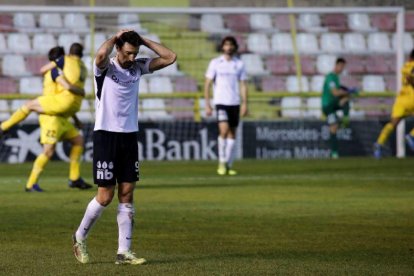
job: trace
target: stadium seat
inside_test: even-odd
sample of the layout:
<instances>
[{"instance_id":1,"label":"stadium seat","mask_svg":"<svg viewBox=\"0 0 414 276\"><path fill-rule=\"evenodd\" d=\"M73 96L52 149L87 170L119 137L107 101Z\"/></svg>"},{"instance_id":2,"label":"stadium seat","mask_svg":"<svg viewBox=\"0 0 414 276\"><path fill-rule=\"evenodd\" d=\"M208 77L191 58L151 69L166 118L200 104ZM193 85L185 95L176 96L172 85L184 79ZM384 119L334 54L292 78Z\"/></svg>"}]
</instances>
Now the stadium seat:
<instances>
[{"instance_id":1,"label":"stadium seat","mask_svg":"<svg viewBox=\"0 0 414 276\"><path fill-rule=\"evenodd\" d=\"M16 53L21 54L19 53L26 54L31 53L32 51L30 39L28 35L24 33L12 33L8 35L7 43L7 47L10 53Z\"/></svg>"},{"instance_id":2,"label":"stadium seat","mask_svg":"<svg viewBox=\"0 0 414 276\"><path fill-rule=\"evenodd\" d=\"M76 32L89 32L88 23L85 14L77 13L68 13L64 15L64 26L67 28Z\"/></svg>"},{"instance_id":3,"label":"stadium seat","mask_svg":"<svg viewBox=\"0 0 414 276\"><path fill-rule=\"evenodd\" d=\"M311 97L306 99L306 102L307 110L305 114L307 116L305 117L316 118L318 119L322 117L321 106L321 98L319 97Z\"/></svg>"},{"instance_id":4,"label":"stadium seat","mask_svg":"<svg viewBox=\"0 0 414 276\"><path fill-rule=\"evenodd\" d=\"M338 57L331 55L319 55L317 58L316 67L317 65L317 71L321 74L327 74L333 70L335 65L336 59Z\"/></svg>"},{"instance_id":5,"label":"stadium seat","mask_svg":"<svg viewBox=\"0 0 414 276\"><path fill-rule=\"evenodd\" d=\"M396 92L397 90L397 80L395 75L390 75L383 77L385 78L386 90L389 91Z\"/></svg>"},{"instance_id":6,"label":"stadium seat","mask_svg":"<svg viewBox=\"0 0 414 276\"><path fill-rule=\"evenodd\" d=\"M332 53L339 53L343 51L342 41L340 35L337 33L325 33L321 35L320 41L321 45L321 49L323 52Z\"/></svg>"},{"instance_id":7,"label":"stadium seat","mask_svg":"<svg viewBox=\"0 0 414 276\"><path fill-rule=\"evenodd\" d=\"M49 62L45 54L40 56L28 56L26 59L26 65L27 71L31 73L33 75L40 75L40 67L41 67Z\"/></svg>"},{"instance_id":8,"label":"stadium seat","mask_svg":"<svg viewBox=\"0 0 414 276\"><path fill-rule=\"evenodd\" d=\"M325 78L325 76L321 75L316 75L311 78L311 92L322 92Z\"/></svg>"},{"instance_id":9,"label":"stadium seat","mask_svg":"<svg viewBox=\"0 0 414 276\"><path fill-rule=\"evenodd\" d=\"M377 29L380 31L388 32L392 32L396 30L396 24L395 17L391 16L389 15L391 14L372 14L370 15L372 27Z\"/></svg>"},{"instance_id":10,"label":"stadium seat","mask_svg":"<svg viewBox=\"0 0 414 276\"><path fill-rule=\"evenodd\" d=\"M255 13L250 15L250 28L255 31L274 31L274 28L272 22L271 15L269 14L259 14Z\"/></svg>"},{"instance_id":11,"label":"stadium seat","mask_svg":"<svg viewBox=\"0 0 414 276\"><path fill-rule=\"evenodd\" d=\"M348 30L347 23L347 18L345 14L339 14L341 13L337 14L325 14L322 18L322 25L323 27L327 27L331 32L344 32Z\"/></svg>"},{"instance_id":12,"label":"stadium seat","mask_svg":"<svg viewBox=\"0 0 414 276\"><path fill-rule=\"evenodd\" d=\"M282 55L280 56L272 56L268 57L265 59L266 65L267 70L271 72L272 74L277 75L285 75L295 73L292 69L292 64L291 59L288 58L288 56Z\"/></svg>"},{"instance_id":13,"label":"stadium seat","mask_svg":"<svg viewBox=\"0 0 414 276\"><path fill-rule=\"evenodd\" d=\"M18 88L16 82L14 78L0 77L0 94L7 94L18 93Z\"/></svg>"},{"instance_id":14,"label":"stadium seat","mask_svg":"<svg viewBox=\"0 0 414 276\"><path fill-rule=\"evenodd\" d=\"M3 121L8 119L10 115L9 110L8 104L6 100L0 100L0 121Z\"/></svg>"},{"instance_id":15,"label":"stadium seat","mask_svg":"<svg viewBox=\"0 0 414 276\"><path fill-rule=\"evenodd\" d=\"M352 31L361 32L366 32L373 31L376 30L372 28L370 23L370 19L368 15L369 14L359 13L351 13L353 14L348 14L348 26Z\"/></svg>"},{"instance_id":16,"label":"stadium seat","mask_svg":"<svg viewBox=\"0 0 414 276\"><path fill-rule=\"evenodd\" d=\"M11 111L13 112L15 111L27 102L29 100L25 100L19 99L17 100L12 100L11 103ZM37 123L38 121L38 116L36 112L31 112L30 115L20 124L29 123Z\"/></svg>"},{"instance_id":17,"label":"stadium seat","mask_svg":"<svg viewBox=\"0 0 414 276\"><path fill-rule=\"evenodd\" d=\"M352 53L366 53L367 49L365 39L363 35L359 33L348 33L344 34L344 45L345 51Z\"/></svg>"},{"instance_id":18,"label":"stadium seat","mask_svg":"<svg viewBox=\"0 0 414 276\"><path fill-rule=\"evenodd\" d=\"M94 93L94 84L93 77L91 76L89 77L87 77L85 83L84 87L85 91L86 94L93 95Z\"/></svg>"},{"instance_id":19,"label":"stadium seat","mask_svg":"<svg viewBox=\"0 0 414 276\"><path fill-rule=\"evenodd\" d=\"M76 115L81 122L91 122L94 120L93 115L91 111L91 106L88 100L82 100L80 111L77 112Z\"/></svg>"},{"instance_id":20,"label":"stadium seat","mask_svg":"<svg viewBox=\"0 0 414 276\"><path fill-rule=\"evenodd\" d=\"M405 31L410 32L414 31L414 12L406 12L405 15L405 21L404 19L405 25Z\"/></svg>"},{"instance_id":21,"label":"stadium seat","mask_svg":"<svg viewBox=\"0 0 414 276\"><path fill-rule=\"evenodd\" d=\"M120 14L118 14L117 23L118 21L118 28L122 29L124 28L128 29L132 29L140 33L146 32L146 30L141 26L140 21L138 14L122 13Z\"/></svg>"},{"instance_id":22,"label":"stadium seat","mask_svg":"<svg viewBox=\"0 0 414 276\"><path fill-rule=\"evenodd\" d=\"M304 76L302 76L301 82L302 86L302 90L300 90L299 84L298 80L296 76L288 76L286 80L286 87L288 92L296 93L301 92L308 92L309 90L309 85L308 78Z\"/></svg>"},{"instance_id":23,"label":"stadium seat","mask_svg":"<svg viewBox=\"0 0 414 276\"><path fill-rule=\"evenodd\" d=\"M282 91L286 91L285 81L284 79L279 77L272 76L270 77L266 77L262 78L261 83L261 87L263 92L271 92Z\"/></svg>"},{"instance_id":24,"label":"stadium seat","mask_svg":"<svg viewBox=\"0 0 414 276\"><path fill-rule=\"evenodd\" d=\"M149 91L148 82L146 78L140 78L139 85L139 93L142 94L147 94Z\"/></svg>"},{"instance_id":25,"label":"stadium seat","mask_svg":"<svg viewBox=\"0 0 414 276\"><path fill-rule=\"evenodd\" d=\"M307 14L300 14L298 18L298 25L299 29L304 30L308 32L315 32L326 31L326 28L321 27L321 19L319 14L309 13Z\"/></svg>"},{"instance_id":26,"label":"stadium seat","mask_svg":"<svg viewBox=\"0 0 414 276\"><path fill-rule=\"evenodd\" d=\"M200 24L201 30L210 33L228 33L231 31L224 27L224 22L223 18L221 14L205 14L201 15L201 20Z\"/></svg>"},{"instance_id":27,"label":"stadium seat","mask_svg":"<svg viewBox=\"0 0 414 276\"><path fill-rule=\"evenodd\" d=\"M170 120L174 118L171 115L166 112L165 107L166 109L165 101L162 99L143 99L142 102L142 116L147 118L151 120Z\"/></svg>"},{"instance_id":28,"label":"stadium seat","mask_svg":"<svg viewBox=\"0 0 414 276\"><path fill-rule=\"evenodd\" d=\"M182 76L183 74L183 72L180 72L178 69L178 67L177 62L174 62L174 63L160 70L154 72L154 75L171 76Z\"/></svg>"},{"instance_id":29,"label":"stadium seat","mask_svg":"<svg viewBox=\"0 0 414 276\"><path fill-rule=\"evenodd\" d=\"M89 55L87 55L82 57L82 61L83 61L88 71L88 76L92 77L93 76L92 63L92 57Z\"/></svg>"},{"instance_id":30,"label":"stadium seat","mask_svg":"<svg viewBox=\"0 0 414 276\"><path fill-rule=\"evenodd\" d=\"M76 42L84 45L84 44L79 35L74 33L63 33L59 35L58 40L58 45L64 47L66 55L67 54L69 53L70 46L73 45L71 44Z\"/></svg>"},{"instance_id":31,"label":"stadium seat","mask_svg":"<svg viewBox=\"0 0 414 276\"><path fill-rule=\"evenodd\" d=\"M194 110L193 112L194 106L194 100L190 99L172 99L170 104L173 108L174 107L182 109L187 109L185 110L178 110L174 109L171 111L171 115L176 119L180 120L189 119L193 119L194 117Z\"/></svg>"},{"instance_id":32,"label":"stadium seat","mask_svg":"<svg viewBox=\"0 0 414 276\"><path fill-rule=\"evenodd\" d=\"M345 69L348 74L361 74L366 73L365 66L365 56L355 55L349 55L351 56L346 56L344 57L346 61L346 65Z\"/></svg>"},{"instance_id":33,"label":"stadium seat","mask_svg":"<svg viewBox=\"0 0 414 276\"><path fill-rule=\"evenodd\" d=\"M278 14L274 16L275 25L274 23L274 25L276 29L281 31L283 32L292 30L291 29L289 15L285 14Z\"/></svg>"},{"instance_id":34,"label":"stadium seat","mask_svg":"<svg viewBox=\"0 0 414 276\"><path fill-rule=\"evenodd\" d=\"M56 40L52 34L38 33L34 35L33 40L33 51L40 54L44 54L47 55L47 54L51 48L57 46Z\"/></svg>"},{"instance_id":35,"label":"stadium seat","mask_svg":"<svg viewBox=\"0 0 414 276\"><path fill-rule=\"evenodd\" d=\"M361 85L359 81L356 77L349 75L344 75L346 76L341 76L340 79L341 85L352 88L356 88L361 89Z\"/></svg>"},{"instance_id":36,"label":"stadium seat","mask_svg":"<svg viewBox=\"0 0 414 276\"><path fill-rule=\"evenodd\" d=\"M270 73L264 70L263 62L260 56L256 54L243 54L242 56L241 54L241 59L244 63L246 67L246 71L248 75L254 76L267 75Z\"/></svg>"},{"instance_id":37,"label":"stadium seat","mask_svg":"<svg viewBox=\"0 0 414 276\"><path fill-rule=\"evenodd\" d=\"M368 35L368 48L371 52L382 53L389 53L392 51L390 45L388 34L384 33L373 33Z\"/></svg>"},{"instance_id":38,"label":"stadium seat","mask_svg":"<svg viewBox=\"0 0 414 276\"><path fill-rule=\"evenodd\" d=\"M182 77L179 77L175 79L175 92L196 92L198 91L198 87L197 82L196 80L190 77L186 76Z\"/></svg>"},{"instance_id":39,"label":"stadium seat","mask_svg":"<svg viewBox=\"0 0 414 276\"><path fill-rule=\"evenodd\" d=\"M173 91L173 85L170 78L166 77L153 77L149 79L149 89L150 93L172 93Z\"/></svg>"},{"instance_id":40,"label":"stadium seat","mask_svg":"<svg viewBox=\"0 0 414 276\"><path fill-rule=\"evenodd\" d=\"M413 50L414 46L413 39L412 35L409 33L404 33L403 38L403 44L404 52L407 53L408 53ZM396 50L397 46L397 35L395 34L393 34L392 41L392 45L394 50Z\"/></svg>"},{"instance_id":41,"label":"stadium seat","mask_svg":"<svg viewBox=\"0 0 414 276\"><path fill-rule=\"evenodd\" d=\"M10 14L0 14L0 32L9 32L16 31L14 28L13 20L13 16Z\"/></svg>"},{"instance_id":42,"label":"stadium seat","mask_svg":"<svg viewBox=\"0 0 414 276\"><path fill-rule=\"evenodd\" d=\"M63 28L63 23L61 15L58 13L41 13L39 16L39 25L41 28L45 28L45 31L61 31L62 26Z\"/></svg>"},{"instance_id":43,"label":"stadium seat","mask_svg":"<svg viewBox=\"0 0 414 276\"><path fill-rule=\"evenodd\" d=\"M106 41L106 35L103 33L95 33L94 40L94 49L91 49L91 34L87 34L85 37L84 44L84 49L86 53L90 53L91 51L94 53L98 50L101 45Z\"/></svg>"},{"instance_id":44,"label":"stadium seat","mask_svg":"<svg viewBox=\"0 0 414 276\"><path fill-rule=\"evenodd\" d=\"M268 38L266 34L258 33L252 33L248 35L247 43L248 45L248 49L252 52L262 54L270 53L270 44Z\"/></svg>"},{"instance_id":45,"label":"stadium seat","mask_svg":"<svg viewBox=\"0 0 414 276\"><path fill-rule=\"evenodd\" d=\"M250 29L249 15L245 14L230 14L225 16L226 25L231 31L236 32L243 32L243 33L252 31Z\"/></svg>"},{"instance_id":46,"label":"stadium seat","mask_svg":"<svg viewBox=\"0 0 414 276\"><path fill-rule=\"evenodd\" d=\"M42 78L40 77L21 77L19 81L19 92L23 94L27 94L40 95L43 93L43 85Z\"/></svg>"},{"instance_id":47,"label":"stadium seat","mask_svg":"<svg viewBox=\"0 0 414 276\"><path fill-rule=\"evenodd\" d=\"M293 54L293 45L291 35L288 33L277 33L272 36L271 41L271 46L272 50L276 53L287 54Z\"/></svg>"},{"instance_id":48,"label":"stadium seat","mask_svg":"<svg viewBox=\"0 0 414 276\"><path fill-rule=\"evenodd\" d=\"M3 33L0 33L0 53L7 53L8 51L7 46L6 39Z\"/></svg>"},{"instance_id":49,"label":"stadium seat","mask_svg":"<svg viewBox=\"0 0 414 276\"><path fill-rule=\"evenodd\" d=\"M389 65L386 58L382 55L368 55L366 58L366 68L368 73L373 74L385 74L393 72L390 70Z\"/></svg>"},{"instance_id":50,"label":"stadium seat","mask_svg":"<svg viewBox=\"0 0 414 276\"><path fill-rule=\"evenodd\" d=\"M300 53L310 54L314 54L319 52L319 50L317 38L314 34L308 33L301 33L297 35L297 43L298 49Z\"/></svg>"},{"instance_id":51,"label":"stadium seat","mask_svg":"<svg viewBox=\"0 0 414 276\"><path fill-rule=\"evenodd\" d=\"M283 97L281 101L281 111L282 117L289 118L297 118L302 117L303 113L302 108L302 99L299 97Z\"/></svg>"},{"instance_id":52,"label":"stadium seat","mask_svg":"<svg viewBox=\"0 0 414 276\"><path fill-rule=\"evenodd\" d=\"M3 75L8 76L16 77L27 76L31 74L26 70L26 68L24 59L22 55L4 55L3 58L2 65L2 69Z\"/></svg>"},{"instance_id":53,"label":"stadium seat","mask_svg":"<svg viewBox=\"0 0 414 276\"><path fill-rule=\"evenodd\" d=\"M238 48L238 53L247 53L248 51L248 47L247 42L244 36L239 34L235 34L234 37L235 37L239 47Z\"/></svg>"},{"instance_id":54,"label":"stadium seat","mask_svg":"<svg viewBox=\"0 0 414 276\"><path fill-rule=\"evenodd\" d=\"M301 55L300 58L302 73L306 75L312 75L316 73L315 62L315 58L311 56L309 56ZM296 72L296 65L292 60L292 66L293 72Z\"/></svg>"},{"instance_id":55,"label":"stadium seat","mask_svg":"<svg viewBox=\"0 0 414 276\"><path fill-rule=\"evenodd\" d=\"M35 18L33 13L15 13L13 17L13 21L14 27L20 31L25 32L31 32L36 31L36 23Z\"/></svg>"},{"instance_id":56,"label":"stadium seat","mask_svg":"<svg viewBox=\"0 0 414 276\"><path fill-rule=\"evenodd\" d=\"M363 89L364 92L381 92L386 91L385 87L385 83L383 77L378 75L367 75L365 76L364 76L362 81Z\"/></svg>"}]
</instances>

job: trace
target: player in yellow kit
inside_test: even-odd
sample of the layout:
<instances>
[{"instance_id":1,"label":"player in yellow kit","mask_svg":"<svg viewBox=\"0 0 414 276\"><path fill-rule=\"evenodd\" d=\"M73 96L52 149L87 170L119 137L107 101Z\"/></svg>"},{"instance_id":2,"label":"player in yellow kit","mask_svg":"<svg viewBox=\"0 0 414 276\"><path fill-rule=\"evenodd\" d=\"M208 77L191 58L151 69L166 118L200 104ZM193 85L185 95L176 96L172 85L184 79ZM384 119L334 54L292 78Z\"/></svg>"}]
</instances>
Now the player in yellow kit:
<instances>
[{"instance_id":1,"label":"player in yellow kit","mask_svg":"<svg viewBox=\"0 0 414 276\"><path fill-rule=\"evenodd\" d=\"M0 135L8 130L16 124L22 121L32 112L36 112L40 114L55 115L65 117L71 117L80 109L81 103L84 96L84 85L87 75L87 70L81 59L83 52L83 46L78 43L74 43L71 45L69 55L60 58L43 67L44 72L52 69L52 78L57 82L57 94L41 96L33 100L29 101L12 114L12 116L7 120L0 124ZM65 75L66 82L61 81Z\"/></svg>"},{"instance_id":2,"label":"player in yellow kit","mask_svg":"<svg viewBox=\"0 0 414 276\"><path fill-rule=\"evenodd\" d=\"M86 183L80 176L80 161L83 150L84 139L74 125L69 122L68 118L52 115L40 114L39 119L40 128L41 128L40 140L43 145L43 152L37 156L25 188L26 192L43 192L38 183L40 175L55 151L56 143L63 140L69 141L72 145L70 156L69 187L83 189L88 189L92 187L91 185ZM41 70L44 76L43 87L43 96L50 96L59 95L58 85L55 81L55 76L59 75L57 66L49 70L50 65L45 65ZM64 56L64 49L61 47L54 47L49 52L48 56L50 61L55 61L59 63L60 58ZM83 94L83 89L76 88L68 82L65 76L60 76L59 81L62 85ZM73 118L78 126L80 123L74 114Z\"/></svg>"},{"instance_id":3,"label":"player in yellow kit","mask_svg":"<svg viewBox=\"0 0 414 276\"><path fill-rule=\"evenodd\" d=\"M404 65L402 69L402 86L399 95L397 96L392 110L391 121L384 126L374 146L374 156L377 158L381 158L382 154L382 149L391 134L403 118L414 115L414 48L410 54L409 59ZM410 148L414 151L414 127L410 133L405 136L406 141Z\"/></svg>"}]
</instances>

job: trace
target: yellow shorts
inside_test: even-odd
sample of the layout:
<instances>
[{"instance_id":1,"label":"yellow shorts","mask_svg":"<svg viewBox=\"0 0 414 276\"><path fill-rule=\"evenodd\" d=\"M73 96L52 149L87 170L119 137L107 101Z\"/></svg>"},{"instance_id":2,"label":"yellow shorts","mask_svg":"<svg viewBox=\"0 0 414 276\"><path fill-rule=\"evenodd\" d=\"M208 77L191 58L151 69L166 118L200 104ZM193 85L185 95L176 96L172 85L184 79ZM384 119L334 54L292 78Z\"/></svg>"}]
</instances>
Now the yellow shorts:
<instances>
[{"instance_id":1,"label":"yellow shorts","mask_svg":"<svg viewBox=\"0 0 414 276\"><path fill-rule=\"evenodd\" d=\"M68 92L63 92L56 95L51 95L41 96L37 98L45 114L50 115L55 115L65 117L70 117L80 110L81 105L82 97L73 95Z\"/></svg>"},{"instance_id":2,"label":"yellow shorts","mask_svg":"<svg viewBox=\"0 0 414 276\"><path fill-rule=\"evenodd\" d=\"M414 115L414 96L408 95L401 95L397 96L396 100L393 106L392 113L392 118L399 118L406 117L412 115Z\"/></svg>"},{"instance_id":3,"label":"yellow shorts","mask_svg":"<svg viewBox=\"0 0 414 276\"><path fill-rule=\"evenodd\" d=\"M79 135L79 132L69 120L70 119L62 117L46 115L42 114L43 115L39 115L39 122L41 130L40 139L41 144L55 144L60 141L65 140L71 139Z\"/></svg>"}]
</instances>

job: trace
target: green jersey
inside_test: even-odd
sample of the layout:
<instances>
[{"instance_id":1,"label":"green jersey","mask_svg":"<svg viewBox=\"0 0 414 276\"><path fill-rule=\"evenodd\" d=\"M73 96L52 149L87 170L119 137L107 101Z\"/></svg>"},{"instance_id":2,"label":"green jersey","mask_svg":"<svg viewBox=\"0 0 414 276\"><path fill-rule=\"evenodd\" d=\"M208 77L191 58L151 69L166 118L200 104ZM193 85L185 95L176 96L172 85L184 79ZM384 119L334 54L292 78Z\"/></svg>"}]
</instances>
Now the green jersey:
<instances>
[{"instance_id":1,"label":"green jersey","mask_svg":"<svg viewBox=\"0 0 414 276\"><path fill-rule=\"evenodd\" d=\"M323 87L322 100L322 106L327 106L337 102L338 99L332 93L332 88L340 89L340 85L339 76L333 72L332 72L327 75L326 75Z\"/></svg>"}]
</instances>

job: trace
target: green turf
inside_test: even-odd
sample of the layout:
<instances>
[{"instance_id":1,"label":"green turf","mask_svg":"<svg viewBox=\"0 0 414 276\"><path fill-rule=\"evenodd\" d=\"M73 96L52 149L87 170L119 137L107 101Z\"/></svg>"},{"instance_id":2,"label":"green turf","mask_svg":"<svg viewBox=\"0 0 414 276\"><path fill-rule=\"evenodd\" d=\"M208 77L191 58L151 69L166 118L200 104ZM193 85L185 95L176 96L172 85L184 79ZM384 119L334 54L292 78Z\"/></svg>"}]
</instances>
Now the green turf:
<instances>
[{"instance_id":1,"label":"green turf","mask_svg":"<svg viewBox=\"0 0 414 276\"><path fill-rule=\"evenodd\" d=\"M150 261L147 266L115 266L114 261L117 245L116 203L109 206L91 233L88 241L92 263L85 265L78 264L71 252L71 235L81 219L85 208L95 191L70 190L66 185L66 163L50 163L40 184L48 191L42 194L23 193L23 187L31 164L15 165L0 165L0 275L264 275L283 274L302 275L306 274L329 275L414 275L414 159L388 159L377 161L370 159L341 159L337 161L304 160L300 161L245 161L236 163L241 175L234 177L219 177L214 174L215 162L141 162L141 183L135 194L137 210L133 250ZM90 178L90 163L83 166L84 175Z\"/></svg>"}]
</instances>

